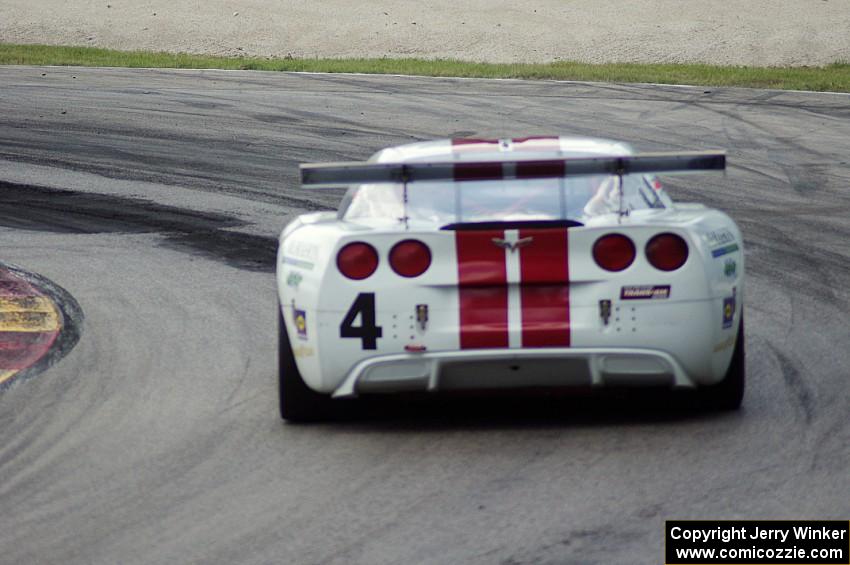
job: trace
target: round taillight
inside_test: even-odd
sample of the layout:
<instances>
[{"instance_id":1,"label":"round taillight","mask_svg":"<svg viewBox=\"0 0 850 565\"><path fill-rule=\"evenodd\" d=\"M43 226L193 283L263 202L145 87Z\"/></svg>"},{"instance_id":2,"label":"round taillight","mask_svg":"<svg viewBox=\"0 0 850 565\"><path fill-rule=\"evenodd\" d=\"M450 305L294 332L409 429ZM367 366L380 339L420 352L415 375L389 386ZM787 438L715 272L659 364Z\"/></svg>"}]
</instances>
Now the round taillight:
<instances>
[{"instance_id":1,"label":"round taillight","mask_svg":"<svg viewBox=\"0 0 850 565\"><path fill-rule=\"evenodd\" d=\"M365 279L374 273L377 268L379 260L377 251L371 245L360 242L354 242L346 245L340 250L337 256L337 267L342 274L350 279L359 280Z\"/></svg>"},{"instance_id":2,"label":"round taillight","mask_svg":"<svg viewBox=\"0 0 850 565\"><path fill-rule=\"evenodd\" d=\"M392 268L399 275L405 277L416 277L424 273L429 267L431 263L431 253L426 244L416 240L405 240L396 244L391 250L389 256L389 261Z\"/></svg>"},{"instance_id":3,"label":"round taillight","mask_svg":"<svg viewBox=\"0 0 850 565\"><path fill-rule=\"evenodd\" d=\"M600 267L609 271L622 271L631 265L635 258L636 252L633 242L626 236L619 234L609 234L598 239L593 246L593 258Z\"/></svg>"},{"instance_id":4,"label":"round taillight","mask_svg":"<svg viewBox=\"0 0 850 565\"><path fill-rule=\"evenodd\" d=\"M647 244L645 251L648 261L656 268L663 271L673 271L679 268L686 262L689 252L687 243L679 236L671 233L662 233L651 238Z\"/></svg>"}]
</instances>

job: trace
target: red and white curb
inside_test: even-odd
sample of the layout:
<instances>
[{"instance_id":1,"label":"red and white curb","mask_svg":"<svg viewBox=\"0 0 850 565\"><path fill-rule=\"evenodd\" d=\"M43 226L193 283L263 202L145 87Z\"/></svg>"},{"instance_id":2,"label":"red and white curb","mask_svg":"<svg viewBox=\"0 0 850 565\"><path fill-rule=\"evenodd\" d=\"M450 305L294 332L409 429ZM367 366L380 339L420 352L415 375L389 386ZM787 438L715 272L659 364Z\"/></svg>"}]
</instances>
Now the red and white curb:
<instances>
[{"instance_id":1,"label":"red and white curb","mask_svg":"<svg viewBox=\"0 0 850 565\"><path fill-rule=\"evenodd\" d=\"M62 315L53 300L35 286L17 274L0 266L0 385L10 381L17 373L34 365L48 353L62 330Z\"/></svg>"}]
</instances>

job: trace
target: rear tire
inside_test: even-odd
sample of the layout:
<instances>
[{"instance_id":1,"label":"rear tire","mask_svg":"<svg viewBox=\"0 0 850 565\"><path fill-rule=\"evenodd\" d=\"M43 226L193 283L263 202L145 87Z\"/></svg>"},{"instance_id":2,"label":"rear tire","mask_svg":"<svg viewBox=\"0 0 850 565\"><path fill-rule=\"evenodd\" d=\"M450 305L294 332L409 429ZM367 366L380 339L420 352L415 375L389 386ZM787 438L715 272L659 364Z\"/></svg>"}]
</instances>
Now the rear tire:
<instances>
[{"instance_id":1,"label":"rear tire","mask_svg":"<svg viewBox=\"0 0 850 565\"><path fill-rule=\"evenodd\" d=\"M279 369L278 373L280 412L282 418L291 422L311 422L329 419L334 413L333 401L329 395L318 393L307 386L300 375L293 353L280 306L278 304L278 349Z\"/></svg>"},{"instance_id":2,"label":"rear tire","mask_svg":"<svg viewBox=\"0 0 850 565\"><path fill-rule=\"evenodd\" d=\"M698 392L701 404L711 410L728 411L740 409L742 403L745 390L746 367L745 358L745 344L743 314L739 323L738 335L730 364L724 379L717 384L701 387Z\"/></svg>"}]
</instances>

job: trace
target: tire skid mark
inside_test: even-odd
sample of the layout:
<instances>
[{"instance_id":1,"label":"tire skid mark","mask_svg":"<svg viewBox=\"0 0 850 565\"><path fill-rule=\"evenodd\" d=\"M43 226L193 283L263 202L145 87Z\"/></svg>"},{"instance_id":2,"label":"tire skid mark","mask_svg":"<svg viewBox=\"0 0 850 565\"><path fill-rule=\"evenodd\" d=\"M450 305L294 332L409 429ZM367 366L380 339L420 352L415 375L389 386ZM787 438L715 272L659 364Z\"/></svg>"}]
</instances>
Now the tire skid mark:
<instances>
[{"instance_id":1,"label":"tire skid mark","mask_svg":"<svg viewBox=\"0 0 850 565\"><path fill-rule=\"evenodd\" d=\"M838 253L820 248L816 245L807 244L794 240L792 235L780 228L750 220L740 220L739 224L748 236L746 241L747 251L747 270L753 276L768 280L779 281L797 289L797 294L828 302L837 306L846 304L847 296L840 294L842 288L835 282L850 275L850 268L847 264L847 258ZM787 261L801 266L795 269L787 269ZM827 231L827 226L819 226L821 230ZM782 257L785 261L777 261L775 257Z\"/></svg>"},{"instance_id":2,"label":"tire skid mark","mask_svg":"<svg viewBox=\"0 0 850 565\"><path fill-rule=\"evenodd\" d=\"M775 356L780 366L783 379L786 385L790 391L794 400L801 410L806 424L809 425L814 418L814 400L812 391L806 383L798 368L793 360L782 352L775 345L768 343L767 345Z\"/></svg>"},{"instance_id":3,"label":"tire skid mark","mask_svg":"<svg viewBox=\"0 0 850 565\"><path fill-rule=\"evenodd\" d=\"M110 232L115 233L161 233L166 246L223 261L237 268L253 271L274 272L277 244L276 237L261 236L230 230L239 228L245 223L237 218L223 214L207 213L157 204L147 200L77 192L11 183L0 180L0 225L16 229L34 230L58 233L86 234ZM0 310L0 325L3 316Z\"/></svg>"}]
</instances>

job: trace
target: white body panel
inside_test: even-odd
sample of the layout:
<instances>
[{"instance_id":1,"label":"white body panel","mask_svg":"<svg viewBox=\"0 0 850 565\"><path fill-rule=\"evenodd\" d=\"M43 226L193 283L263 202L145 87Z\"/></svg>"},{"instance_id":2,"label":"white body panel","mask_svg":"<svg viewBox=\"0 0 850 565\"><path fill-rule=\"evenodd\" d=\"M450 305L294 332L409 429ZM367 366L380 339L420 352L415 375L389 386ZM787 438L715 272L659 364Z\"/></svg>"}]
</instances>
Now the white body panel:
<instances>
[{"instance_id":1,"label":"white body panel","mask_svg":"<svg viewBox=\"0 0 850 565\"><path fill-rule=\"evenodd\" d=\"M352 222L341 220L333 213L308 214L297 219L282 233L277 263L278 292L284 320L299 371L306 384L316 391L344 396L365 392L525 386L628 385L661 385L686 387L718 383L728 369L737 334L744 296L744 260L741 234L730 217L718 211L695 205L636 211L625 217L609 213L567 230L569 346L559 347L522 347L523 320L519 258L523 250L504 248L507 296L508 344L497 348L462 348L461 292L459 285L458 232L433 226L407 226L402 222ZM690 252L685 265L667 273L651 266L642 252L648 240L659 233L675 233L686 241ZM638 252L633 264L619 273L599 268L592 256L592 245L607 232L628 235ZM423 275L408 279L395 274L386 259L392 246L405 239L418 239L430 248L433 262ZM351 280L342 275L336 265L337 253L345 244L356 241L367 242L379 252L379 268L365 280ZM359 295L374 294L376 325L382 329L371 350L361 338L341 337L341 326ZM453 151L447 141L434 143L383 151L377 159L427 159ZM623 299L626 286L670 287L665 298ZM428 320L424 325L417 320L417 305L428 305ZM623 145L603 145L593 151L626 152ZM603 299L611 301L610 317L605 321L600 310ZM503 239L516 242L518 231L508 228ZM735 308L731 321L723 309L728 306ZM296 312L304 323L296 328Z\"/></svg>"}]
</instances>

